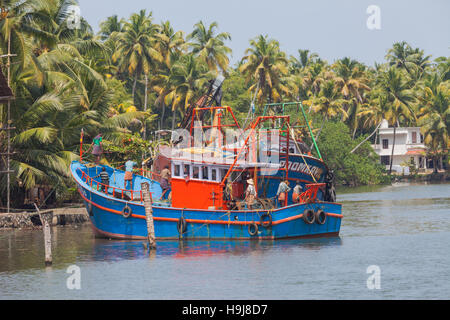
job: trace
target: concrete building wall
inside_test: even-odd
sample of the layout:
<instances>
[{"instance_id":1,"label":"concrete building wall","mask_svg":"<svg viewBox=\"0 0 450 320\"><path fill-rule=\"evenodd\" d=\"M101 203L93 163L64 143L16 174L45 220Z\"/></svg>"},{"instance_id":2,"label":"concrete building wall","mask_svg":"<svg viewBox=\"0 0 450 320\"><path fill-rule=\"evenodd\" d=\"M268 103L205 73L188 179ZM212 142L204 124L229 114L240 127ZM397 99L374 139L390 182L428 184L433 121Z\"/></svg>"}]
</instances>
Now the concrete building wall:
<instances>
[{"instance_id":1,"label":"concrete building wall","mask_svg":"<svg viewBox=\"0 0 450 320\"><path fill-rule=\"evenodd\" d=\"M417 169L427 169L427 158L421 153L426 151L426 147L423 143L419 127L409 127L407 128L396 128L394 153L393 160L393 170L399 173L403 173L408 174L409 170L408 166L401 166L410 163L412 158ZM392 151L394 136L394 128L388 126L387 121L384 120L378 132L378 140L376 144L371 146L375 149L374 150L380 157L380 161L386 163L386 168L389 169L389 164Z\"/></svg>"}]
</instances>

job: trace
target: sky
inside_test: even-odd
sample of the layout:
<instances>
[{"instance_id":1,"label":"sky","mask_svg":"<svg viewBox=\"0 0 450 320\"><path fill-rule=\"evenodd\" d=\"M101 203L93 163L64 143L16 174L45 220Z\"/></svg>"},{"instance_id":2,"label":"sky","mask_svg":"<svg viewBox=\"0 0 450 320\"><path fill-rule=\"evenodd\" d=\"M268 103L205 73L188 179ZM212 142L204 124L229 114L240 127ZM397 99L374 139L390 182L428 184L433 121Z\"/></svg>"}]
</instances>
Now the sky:
<instances>
[{"instance_id":1,"label":"sky","mask_svg":"<svg viewBox=\"0 0 450 320\"><path fill-rule=\"evenodd\" d=\"M347 56L373 66L375 62L382 63L387 52L395 42L406 41L413 47L418 47L433 59L442 56L450 56L450 0L444 0L328 0L226 0L222 1L212 0L93 0L78 0L81 14L90 24L96 33L99 29L99 23L109 16L116 15L127 19L131 14L144 9L153 14L155 24L168 20L175 30L183 30L186 34L191 32L194 25L201 20L206 24L218 22L218 32L230 32L232 39L226 43L233 51L231 61L232 65L241 59L249 45L249 41L261 34L279 41L281 49L289 55L298 56L298 49L307 49L318 54L330 63ZM366 12L370 5L379 7L379 15L375 16L373 11ZM379 29L368 29L367 20L373 24L379 22Z\"/></svg>"}]
</instances>

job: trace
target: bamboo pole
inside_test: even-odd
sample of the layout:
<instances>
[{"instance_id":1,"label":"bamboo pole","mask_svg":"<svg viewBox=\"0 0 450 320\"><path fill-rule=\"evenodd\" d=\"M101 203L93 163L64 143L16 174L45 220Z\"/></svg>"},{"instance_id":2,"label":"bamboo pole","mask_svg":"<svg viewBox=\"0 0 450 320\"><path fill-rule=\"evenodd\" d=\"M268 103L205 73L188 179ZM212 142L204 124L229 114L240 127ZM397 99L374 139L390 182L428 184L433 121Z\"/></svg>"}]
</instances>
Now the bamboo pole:
<instances>
[{"instance_id":1,"label":"bamboo pole","mask_svg":"<svg viewBox=\"0 0 450 320\"><path fill-rule=\"evenodd\" d=\"M156 247L155 235L154 226L153 214L152 205L152 198L151 194L149 190L149 186L148 182L141 183L142 196L144 204L148 234L148 248L151 249L155 249Z\"/></svg>"},{"instance_id":2,"label":"bamboo pole","mask_svg":"<svg viewBox=\"0 0 450 320\"><path fill-rule=\"evenodd\" d=\"M41 212L35 202L34 205L39 215L43 229L44 234L45 256L45 265L48 266L52 265L52 247L51 242L52 244L51 235L50 224L52 220L53 216L53 211Z\"/></svg>"}]
</instances>

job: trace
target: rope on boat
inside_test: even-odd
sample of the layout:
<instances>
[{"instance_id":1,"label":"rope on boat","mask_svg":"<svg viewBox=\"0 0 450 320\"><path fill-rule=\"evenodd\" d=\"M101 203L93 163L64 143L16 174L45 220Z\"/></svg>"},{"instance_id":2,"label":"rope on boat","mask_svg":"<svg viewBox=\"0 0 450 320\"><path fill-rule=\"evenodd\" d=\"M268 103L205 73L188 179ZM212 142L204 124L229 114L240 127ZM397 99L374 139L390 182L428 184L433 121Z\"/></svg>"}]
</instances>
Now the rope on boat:
<instances>
[{"instance_id":1,"label":"rope on boat","mask_svg":"<svg viewBox=\"0 0 450 320\"><path fill-rule=\"evenodd\" d=\"M242 128L246 128L247 122L248 120L253 107L257 96L257 94L259 90L259 80L257 83L257 87L250 106L247 116L245 120L244 125Z\"/></svg>"},{"instance_id":2,"label":"rope on boat","mask_svg":"<svg viewBox=\"0 0 450 320\"><path fill-rule=\"evenodd\" d=\"M218 217L217 219L220 219L225 216L228 215L228 227L229 227L231 220L231 211L227 211L226 213ZM192 230L192 234L195 234L197 231L205 226L211 224L209 223L204 223L199 226L195 228ZM205 220L209 220L215 214L214 212Z\"/></svg>"},{"instance_id":3,"label":"rope on boat","mask_svg":"<svg viewBox=\"0 0 450 320\"><path fill-rule=\"evenodd\" d=\"M298 149L303 160L306 165L309 172L315 183L317 183L317 181L312 173L312 172L307 162L304 157L302 152L297 143L295 134L294 130L290 127L289 122L287 125L288 127L291 131L294 138L294 142L296 145L297 149Z\"/></svg>"}]
</instances>

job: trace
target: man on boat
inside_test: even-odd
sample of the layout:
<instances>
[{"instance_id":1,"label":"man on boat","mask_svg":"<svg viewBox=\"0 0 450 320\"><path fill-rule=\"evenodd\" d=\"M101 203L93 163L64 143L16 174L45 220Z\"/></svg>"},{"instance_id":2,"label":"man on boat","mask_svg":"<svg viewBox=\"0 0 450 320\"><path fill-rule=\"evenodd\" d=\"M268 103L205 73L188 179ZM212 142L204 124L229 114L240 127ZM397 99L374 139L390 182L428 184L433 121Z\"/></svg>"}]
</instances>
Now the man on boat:
<instances>
[{"instance_id":1,"label":"man on boat","mask_svg":"<svg viewBox=\"0 0 450 320\"><path fill-rule=\"evenodd\" d=\"M236 203L236 201L233 196L233 183L230 176L227 176L229 177L225 180L223 190L223 199L227 206L229 210L237 210Z\"/></svg>"},{"instance_id":2,"label":"man on boat","mask_svg":"<svg viewBox=\"0 0 450 320\"><path fill-rule=\"evenodd\" d=\"M89 149L93 147L92 152L92 153L95 157L95 163L98 164L99 164L100 160L100 158L103 152L102 141L102 133L99 133L93 140L93 141L90 148Z\"/></svg>"},{"instance_id":3,"label":"man on boat","mask_svg":"<svg viewBox=\"0 0 450 320\"><path fill-rule=\"evenodd\" d=\"M171 173L167 164L161 172L161 174L160 185L163 191L161 197L161 199L165 199L166 198L168 194L170 189L170 185L169 180L171 176Z\"/></svg>"},{"instance_id":4,"label":"man on boat","mask_svg":"<svg viewBox=\"0 0 450 320\"><path fill-rule=\"evenodd\" d=\"M256 197L256 191L254 185L254 183L252 179L248 179L247 181L248 185L245 195L245 201L247 205L247 208L251 210Z\"/></svg>"},{"instance_id":5,"label":"man on boat","mask_svg":"<svg viewBox=\"0 0 450 320\"><path fill-rule=\"evenodd\" d=\"M129 158L127 162L125 164L125 168L124 185L124 189L127 189L127 182L131 183L130 184L130 190L132 190L132 183L133 175L132 170L133 172L133 167L137 165L138 164L130 159L132 158Z\"/></svg>"},{"instance_id":6,"label":"man on boat","mask_svg":"<svg viewBox=\"0 0 450 320\"><path fill-rule=\"evenodd\" d=\"M285 205L285 201L287 198L287 193L292 189L289 187L289 183L287 179L286 178L283 182L282 180L278 188L276 196L277 196L278 203L278 207L283 206Z\"/></svg>"},{"instance_id":7,"label":"man on boat","mask_svg":"<svg viewBox=\"0 0 450 320\"><path fill-rule=\"evenodd\" d=\"M294 188L292 198L293 203L298 203L300 200L300 194L302 193L303 189L299 181L297 181L296 186Z\"/></svg>"},{"instance_id":8,"label":"man on boat","mask_svg":"<svg viewBox=\"0 0 450 320\"><path fill-rule=\"evenodd\" d=\"M100 177L102 185L101 186L101 190L106 193L107 192L107 188L109 185L109 176L108 172L107 172L105 167L102 167L102 170L99 175L98 175L93 178L97 178Z\"/></svg>"}]
</instances>

